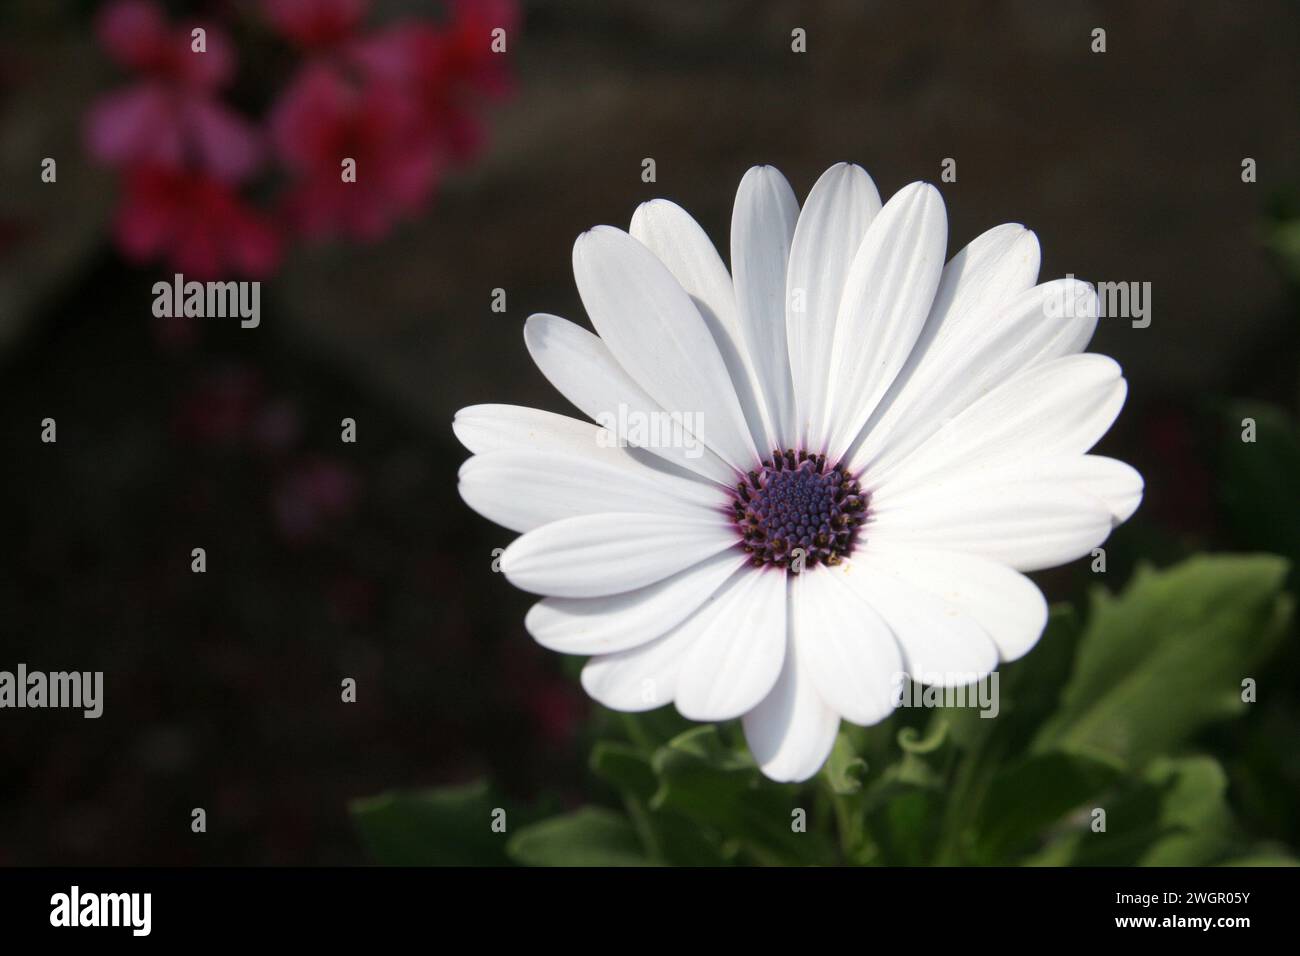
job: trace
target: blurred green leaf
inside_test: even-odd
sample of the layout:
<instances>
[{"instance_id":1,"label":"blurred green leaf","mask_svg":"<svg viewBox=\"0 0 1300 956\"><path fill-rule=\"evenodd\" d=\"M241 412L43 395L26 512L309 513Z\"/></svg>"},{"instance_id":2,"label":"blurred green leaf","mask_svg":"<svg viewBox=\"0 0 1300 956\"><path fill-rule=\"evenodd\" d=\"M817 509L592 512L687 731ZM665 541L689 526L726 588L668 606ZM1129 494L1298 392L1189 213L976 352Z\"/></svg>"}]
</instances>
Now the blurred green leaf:
<instances>
[{"instance_id":1,"label":"blurred green leaf","mask_svg":"<svg viewBox=\"0 0 1300 956\"><path fill-rule=\"evenodd\" d=\"M1023 657L1000 667L999 714L993 721L999 747L1007 753L1019 754L1028 749L1030 742L1050 716L1059 709L1062 694L1074 664L1083 627L1074 607L1057 603L1051 609L1044 633L1032 650ZM954 725L952 733L965 745L967 733L982 733L987 721L980 719Z\"/></svg>"},{"instance_id":2,"label":"blurred green leaf","mask_svg":"<svg viewBox=\"0 0 1300 956\"><path fill-rule=\"evenodd\" d=\"M1161 791L1144 779L1129 777L1103 800L1098 800L1095 806L1085 807L1047 832L1052 841L1040 850L1022 860L1022 865L1075 866L1131 866L1169 830L1160 828ZM1093 830L1096 809L1105 812L1105 830Z\"/></svg>"},{"instance_id":3,"label":"blurred green leaf","mask_svg":"<svg viewBox=\"0 0 1300 956\"><path fill-rule=\"evenodd\" d=\"M1277 256L1292 281L1300 283L1300 218L1280 219L1270 226L1267 235L1267 243Z\"/></svg>"},{"instance_id":4,"label":"blurred green leaf","mask_svg":"<svg viewBox=\"0 0 1300 956\"><path fill-rule=\"evenodd\" d=\"M648 754L654 750L697 725L680 716L673 706L665 706L654 710L636 713L618 712L601 707L596 710L607 722L612 734L615 728L632 743Z\"/></svg>"},{"instance_id":5,"label":"blurred green leaf","mask_svg":"<svg viewBox=\"0 0 1300 956\"><path fill-rule=\"evenodd\" d=\"M652 797L659 784L648 759L634 746L620 742L602 741L594 745L589 762L593 772L623 794L630 795L644 801Z\"/></svg>"},{"instance_id":6,"label":"blurred green leaf","mask_svg":"<svg viewBox=\"0 0 1300 956\"><path fill-rule=\"evenodd\" d=\"M701 827L692 820L675 812L638 807L639 824L638 832L642 834L643 842L652 846L651 859L655 862L681 866L720 866L733 861L740 848L736 841L728 841L719 833L709 828Z\"/></svg>"},{"instance_id":7,"label":"blurred green leaf","mask_svg":"<svg viewBox=\"0 0 1300 956\"><path fill-rule=\"evenodd\" d=\"M508 855L518 863L529 866L650 866L632 823L618 813L600 807L584 807L570 813L527 826L515 834L508 842Z\"/></svg>"},{"instance_id":8,"label":"blurred green leaf","mask_svg":"<svg viewBox=\"0 0 1300 956\"><path fill-rule=\"evenodd\" d=\"M1001 771L993 778L975 826L977 836L973 853L978 862L989 864L1013 862L1016 857L1033 846L1043 831L1071 811L1081 807L1113 784L1123 773L1122 765L1110 758L1054 751L1027 756Z\"/></svg>"},{"instance_id":9,"label":"blurred green leaf","mask_svg":"<svg viewBox=\"0 0 1300 956\"><path fill-rule=\"evenodd\" d=\"M1226 801L1227 777L1217 761L1207 756L1179 760L1161 759L1154 762L1145 776L1163 792L1160 824L1176 831L1160 839L1139 858L1138 864L1152 866L1202 866L1219 859L1230 850L1236 835L1232 814Z\"/></svg>"},{"instance_id":10,"label":"blurred green leaf","mask_svg":"<svg viewBox=\"0 0 1300 956\"><path fill-rule=\"evenodd\" d=\"M897 784L891 788L891 797L877 809L869 814L870 829L876 836L882 862L888 865L919 866L931 863L941 834L943 799L940 791Z\"/></svg>"},{"instance_id":11,"label":"blurred green leaf","mask_svg":"<svg viewBox=\"0 0 1300 956\"><path fill-rule=\"evenodd\" d=\"M485 781L477 781L466 785L417 791L398 791L352 801L351 811L366 846L376 861L384 865L409 866L503 865L510 863L506 854L506 834L492 830L494 810L505 809L502 799L494 795ZM507 810L506 826L520 823Z\"/></svg>"},{"instance_id":12,"label":"blurred green leaf","mask_svg":"<svg viewBox=\"0 0 1300 956\"><path fill-rule=\"evenodd\" d=\"M851 798L856 812L865 818L865 831L871 835L875 855L881 863L896 865L918 865L928 862L941 831L943 803L946 798L945 777L933 764L945 762L948 754L939 755L935 750L922 754L902 750L896 743L896 759L879 773L868 776L863 792Z\"/></svg>"},{"instance_id":13,"label":"blurred green leaf","mask_svg":"<svg viewBox=\"0 0 1300 956\"><path fill-rule=\"evenodd\" d=\"M703 725L681 735L656 752L652 764L661 784L650 804L651 809L675 812L740 844L753 860L764 863L833 863L834 853L822 835L809 822L804 833L793 827L800 810L806 820L809 808L798 799L798 788L764 780L748 754L728 746L713 725Z\"/></svg>"},{"instance_id":14,"label":"blurred green leaf","mask_svg":"<svg viewBox=\"0 0 1300 956\"><path fill-rule=\"evenodd\" d=\"M942 711L936 711L935 717L924 736L916 727L905 727L898 732L897 741L902 750L909 754L924 755L935 752L946 742L950 721Z\"/></svg>"},{"instance_id":15,"label":"blurred green leaf","mask_svg":"<svg viewBox=\"0 0 1300 956\"><path fill-rule=\"evenodd\" d=\"M1221 766L1212 758L1200 756L1184 758L1158 758L1140 775L1128 778L1096 804L1106 812L1106 831L1093 832L1091 814L1069 822L1058 840L1029 860L1038 865L1084 865L1205 866L1240 853L1240 837L1225 798L1226 778Z\"/></svg>"},{"instance_id":16,"label":"blurred green leaf","mask_svg":"<svg viewBox=\"0 0 1300 956\"><path fill-rule=\"evenodd\" d=\"M1088 754L1108 754L1136 765L1176 745L1209 722L1238 714L1247 706L1241 699L1241 684L1282 635L1291 610L1291 600L1280 592L1287 570L1287 561L1271 555L1194 557L1164 572L1141 568L1125 592L1116 598L1097 588L1072 675L1062 697L1061 710L1039 731L1033 748L1039 752L1057 749Z\"/></svg>"},{"instance_id":17,"label":"blurred green leaf","mask_svg":"<svg viewBox=\"0 0 1300 956\"><path fill-rule=\"evenodd\" d=\"M822 771L834 793L842 796L856 794L862 789L862 782L867 772L867 764L863 759L855 754L850 737L842 731L837 736L832 752Z\"/></svg>"},{"instance_id":18,"label":"blurred green leaf","mask_svg":"<svg viewBox=\"0 0 1300 956\"><path fill-rule=\"evenodd\" d=\"M594 773L619 791L652 861L687 866L720 865L726 861L727 855L716 838L684 817L667 811L649 809L649 802L658 788L658 780L647 756L636 746L620 742L601 741L593 748L590 764Z\"/></svg>"}]
</instances>

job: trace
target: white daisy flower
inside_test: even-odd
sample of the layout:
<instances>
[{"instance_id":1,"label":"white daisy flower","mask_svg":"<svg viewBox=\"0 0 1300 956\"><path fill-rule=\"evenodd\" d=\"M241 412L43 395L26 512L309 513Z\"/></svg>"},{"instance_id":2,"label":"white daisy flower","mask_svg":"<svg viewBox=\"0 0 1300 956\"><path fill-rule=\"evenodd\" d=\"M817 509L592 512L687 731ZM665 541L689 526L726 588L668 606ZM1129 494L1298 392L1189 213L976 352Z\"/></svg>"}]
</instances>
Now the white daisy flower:
<instances>
[{"instance_id":1,"label":"white daisy flower","mask_svg":"<svg viewBox=\"0 0 1300 956\"><path fill-rule=\"evenodd\" d=\"M472 509L521 535L501 555L501 569L514 585L543 596L524 621L539 644L562 653L591 656L581 680L591 697L617 711L644 711L671 703L689 720L740 719L756 761L773 780L800 781L816 773L832 748L841 718L865 726L886 718L897 704L900 675L942 686L970 683L1031 649L1046 626L1045 598L1023 573L1087 556L1140 502L1143 479L1124 462L1086 454L1115 420L1127 393L1119 366L1109 357L1083 353L1098 320L1095 292L1073 278L1036 284L1040 257L1036 235L1016 223L991 228L944 264L947 226L943 201L931 184L909 184L882 206L876 187L862 168L841 163L821 176L801 209L787 181L771 166L749 169L738 189L731 225L731 274L701 227L675 203L656 199L637 208L628 232L602 225L580 236L572 253L577 288L597 335L554 315L533 315L525 326L526 347L549 382L596 424L524 407L480 404L457 413L454 432L473 454L460 471L460 492Z\"/></svg>"}]
</instances>

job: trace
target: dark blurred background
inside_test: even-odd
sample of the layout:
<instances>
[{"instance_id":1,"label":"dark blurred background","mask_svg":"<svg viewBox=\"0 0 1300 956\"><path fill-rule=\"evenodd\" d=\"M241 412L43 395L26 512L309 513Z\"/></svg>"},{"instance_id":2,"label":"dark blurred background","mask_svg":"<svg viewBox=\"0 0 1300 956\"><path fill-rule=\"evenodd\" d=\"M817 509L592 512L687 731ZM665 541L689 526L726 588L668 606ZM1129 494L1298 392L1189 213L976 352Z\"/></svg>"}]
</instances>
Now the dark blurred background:
<instances>
[{"instance_id":1,"label":"dark blurred background","mask_svg":"<svg viewBox=\"0 0 1300 956\"><path fill-rule=\"evenodd\" d=\"M1112 588L1140 558L1162 562L1195 548L1274 549L1268 521L1238 520L1251 502L1233 502L1224 463L1242 399L1268 403L1285 423L1300 399L1294 220L1300 179L1300 18L1293 2L1196 3L567 0L498 5L491 16L516 15L496 77L471 76L453 122L473 125L467 144L439 138L436 186L376 232L320 236L295 227L283 198L303 173L273 159L237 190L285 239L264 273L261 327L154 319L152 283L171 277L170 244L143 258L122 242L129 169L88 147L87 120L101 98L135 80L105 49L102 3L9 0L0 21L0 668L104 670L104 717L90 721L71 711L0 711L0 864L349 863L365 860L346 810L353 797L492 774L508 792L573 800L583 790L583 698L562 660L535 647L521 626L530 599L491 571L492 552L511 538L460 505L454 475L464 456L448 426L457 407L500 401L568 411L530 364L519 332L528 313L547 310L583 321L569 269L572 239L597 222L625 226L638 202L665 195L690 209L726 254L731 199L746 167L776 164L802 197L824 168L841 159L864 164L886 196L915 178L937 182L948 204L951 253L997 222L1022 221L1040 234L1044 276L1152 284L1151 327L1103 319L1092 348L1117 357L1130 380L1130 404L1101 449L1133 463L1149 481L1144 509L1110 544ZM240 60L218 97L258 123L307 60L338 55L337 38L273 28L260 1L165 4L173 25L197 14L224 30ZM1294 642L1280 663L1286 698L1214 744L1253 773L1235 778L1255 829L1295 844L1297 688ZM356 38L420 19L440 30L465 11L434 3L375 2L338 30ZM1076 598L1092 577L1082 565L1039 576L1051 598ZM208 833L191 833L191 808L207 809ZM57 419L58 444L39 441L43 418ZM42 158L58 158L57 183L40 181ZM357 443L340 442L341 418L357 420ZM357 679L357 703L340 702L340 681ZM190 572L193 547L207 549L207 573ZM939 183L942 160L956 159L957 182ZM655 158L658 182L641 182L642 158ZM807 53L791 52L793 28L807 30ZM1258 183L1242 183L1245 157L1257 161ZM491 311L493 289L506 289L507 312ZM1106 29L1106 53L1090 51L1096 27Z\"/></svg>"}]
</instances>

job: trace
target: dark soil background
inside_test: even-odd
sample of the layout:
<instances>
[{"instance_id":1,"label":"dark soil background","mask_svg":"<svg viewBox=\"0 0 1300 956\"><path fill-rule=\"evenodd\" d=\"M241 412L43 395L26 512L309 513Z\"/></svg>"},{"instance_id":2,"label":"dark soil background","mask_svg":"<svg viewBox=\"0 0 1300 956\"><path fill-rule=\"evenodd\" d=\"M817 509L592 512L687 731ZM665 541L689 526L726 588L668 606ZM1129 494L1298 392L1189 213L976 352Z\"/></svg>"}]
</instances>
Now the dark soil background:
<instances>
[{"instance_id":1,"label":"dark soil background","mask_svg":"<svg viewBox=\"0 0 1300 956\"><path fill-rule=\"evenodd\" d=\"M1117 587L1137 557L1159 561L1192 547L1252 548L1222 510L1215 450L1225 427L1218 402L1230 396L1265 399L1295 412L1300 355L1295 292L1268 246L1270 224L1300 187L1300 18L1293 3L853 2L561 0L526 4L523 33L512 40L517 90L492 116L489 152L447 182L426 215L375 246L332 245L300 251L263 290L262 326L161 327L151 315L151 284L168 271L125 267L106 242L114 183L79 157L78 123L88 101L115 80L90 39L89 4L14 2L0 17L0 668L104 670L106 711L98 721L67 711L0 711L0 864L355 863L365 859L347 815L347 801L387 789L454 782L489 773L509 792L572 799L585 784L580 728L587 706L562 660L535 647L521 626L529 599L491 571L492 551L511 539L458 502L454 473L465 456L448 428L457 407L492 400L566 410L528 361L519 327L533 310L583 319L569 272L572 239L599 221L625 225L637 203L662 194L690 208L725 252L733 190L749 164L777 164L802 197L825 166L842 159L864 164L886 195L915 178L938 182L942 159L957 159L958 182L940 184L949 208L951 252L999 221L1023 221L1039 232L1044 276L1153 283L1151 328L1105 319L1092 347L1117 357L1132 383L1128 408L1101 450L1131 461L1149 480L1144 511L1114 539L1109 583ZM1089 576L1081 566L1042 577L1050 597L1075 597ZM1293 825L1262 810L1256 824L1294 841ZM60 156L58 187L39 184L39 160ZM58 444L39 442L42 418L57 419ZM357 420L357 444L339 442L341 418ZM791 28L807 29L808 53L790 52ZM207 809L208 833L190 832L191 808ZM1093 27L1107 29L1108 53L1089 52ZM641 183L641 158L656 158L658 183ZM1258 160L1259 183L1241 182L1242 158ZM207 549L207 573L190 573L193 547ZM490 311L493 288L507 289L508 313ZM340 702L340 681L357 680L357 703ZM375 19L420 5L386 3Z\"/></svg>"}]
</instances>

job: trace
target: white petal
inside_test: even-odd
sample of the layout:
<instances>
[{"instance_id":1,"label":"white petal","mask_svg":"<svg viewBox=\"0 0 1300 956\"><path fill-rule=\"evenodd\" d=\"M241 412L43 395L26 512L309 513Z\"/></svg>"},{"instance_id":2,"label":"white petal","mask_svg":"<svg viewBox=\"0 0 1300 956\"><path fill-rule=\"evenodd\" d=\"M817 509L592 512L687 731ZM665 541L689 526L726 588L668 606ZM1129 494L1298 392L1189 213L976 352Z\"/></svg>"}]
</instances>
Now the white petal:
<instances>
[{"instance_id":1,"label":"white petal","mask_svg":"<svg viewBox=\"0 0 1300 956\"><path fill-rule=\"evenodd\" d=\"M909 545L981 555L1023 571L1038 570L1063 564L1089 553L1106 539L1112 529L1111 512L1099 498L1072 485L1051 481L1029 481L994 475L987 479L951 480L915 489L905 494L881 494L872 499L872 515L865 529L868 548L872 542Z\"/></svg>"},{"instance_id":2,"label":"white petal","mask_svg":"<svg viewBox=\"0 0 1300 956\"><path fill-rule=\"evenodd\" d=\"M681 433L682 441L646 441L655 434L636 430L637 423L667 422L670 414L621 368L599 337L571 322L552 315L535 314L526 321L524 332L527 348L542 373L561 394L592 419L606 425L624 442L641 447L669 462L727 486L735 483L735 472L686 429Z\"/></svg>"},{"instance_id":3,"label":"white petal","mask_svg":"<svg viewBox=\"0 0 1300 956\"><path fill-rule=\"evenodd\" d=\"M671 630L693 613L735 572L748 563L745 555L728 549L661 581L633 591L597 598L547 598L532 606L525 619L525 627L538 643L554 651L578 655L609 654L643 644Z\"/></svg>"},{"instance_id":4,"label":"white petal","mask_svg":"<svg viewBox=\"0 0 1300 956\"><path fill-rule=\"evenodd\" d=\"M624 651L593 657L585 665L581 675L582 687L594 700L612 709L627 712L642 712L672 703L680 670L686 653L702 628L711 618L711 607L707 604L679 626L653 641Z\"/></svg>"},{"instance_id":5,"label":"white petal","mask_svg":"<svg viewBox=\"0 0 1300 956\"><path fill-rule=\"evenodd\" d=\"M882 501L910 500L912 491L918 494L934 494L944 488L965 485L1025 482L1053 483L1071 487L1096 499L1110 512L1112 524L1116 526L1130 518L1141 502L1144 489L1144 479L1135 469L1123 462L1103 456L1089 455L1066 455L1062 456L992 461L967 469L960 468L926 480L914 488L904 490L893 482L885 491Z\"/></svg>"},{"instance_id":6,"label":"white petal","mask_svg":"<svg viewBox=\"0 0 1300 956\"><path fill-rule=\"evenodd\" d=\"M478 513L509 529L524 532L554 521L585 514L616 512L693 516L705 521L716 515L727 500L716 486L687 478L660 473L635 461L622 449L585 449L581 452L556 450L502 450L472 457L460 467L458 488L463 499ZM614 456L601 456L598 451L614 451Z\"/></svg>"},{"instance_id":7,"label":"white petal","mask_svg":"<svg viewBox=\"0 0 1300 956\"><path fill-rule=\"evenodd\" d=\"M963 612L976 622L993 640L1002 661L1016 660L1032 648L1042 634L1048 615L1047 603L1035 584L1019 572L993 561L968 554L892 546L873 540L872 549L889 563L901 578Z\"/></svg>"},{"instance_id":8,"label":"white petal","mask_svg":"<svg viewBox=\"0 0 1300 956\"><path fill-rule=\"evenodd\" d=\"M1021 372L962 411L893 468L872 471L866 483L883 493L896 487L914 487L936 475L982 468L1001 470L1021 459L1080 454L1088 450L1106 433L1123 404L1127 387L1116 362L1104 355L1086 354L1062 357Z\"/></svg>"},{"instance_id":9,"label":"white petal","mask_svg":"<svg viewBox=\"0 0 1300 956\"><path fill-rule=\"evenodd\" d=\"M833 747L840 721L839 715L823 702L807 672L801 651L790 635L783 669L773 689L757 706L743 716L743 729L752 754L766 776L778 782L801 782L813 776L825 762Z\"/></svg>"},{"instance_id":10,"label":"white petal","mask_svg":"<svg viewBox=\"0 0 1300 956\"><path fill-rule=\"evenodd\" d=\"M992 228L974 239L953 257L945 267L922 341L928 343L941 344L952 338L978 337L989 320L1009 302L1033 286L1037 278L1041 261L1041 251L1036 235L1019 223L1007 223Z\"/></svg>"},{"instance_id":11,"label":"white petal","mask_svg":"<svg viewBox=\"0 0 1300 956\"><path fill-rule=\"evenodd\" d=\"M452 425L454 434L468 450L475 454L506 450L567 448L575 450L604 449L600 435L604 430L591 423L543 410L505 404L482 404L463 408L456 413Z\"/></svg>"},{"instance_id":12,"label":"white petal","mask_svg":"<svg viewBox=\"0 0 1300 956\"><path fill-rule=\"evenodd\" d=\"M705 721L727 720L738 717L758 704L771 690L781 670L785 654L787 625L787 602L785 574L764 569L741 572L717 596L717 613L690 647L678 678L675 700L678 711L689 719Z\"/></svg>"},{"instance_id":13,"label":"white petal","mask_svg":"<svg viewBox=\"0 0 1300 956\"><path fill-rule=\"evenodd\" d=\"M918 182L899 191L872 222L850 268L836 322L828 397L829 459L840 460L906 361L929 314L943 265L947 225L943 202L934 186Z\"/></svg>"},{"instance_id":14,"label":"white petal","mask_svg":"<svg viewBox=\"0 0 1300 956\"><path fill-rule=\"evenodd\" d=\"M1018 466L1017 473L1024 478L1039 481L1055 481L1067 483L1100 499L1110 511L1113 523L1117 525L1127 520L1136 510L1142 499L1144 488L1143 478L1135 469L1123 462L1103 456L1086 455L1035 460Z\"/></svg>"},{"instance_id":15,"label":"white petal","mask_svg":"<svg viewBox=\"0 0 1300 956\"><path fill-rule=\"evenodd\" d=\"M666 410L690 416L691 430L733 467L748 471L758 457L724 361L697 308L675 278L651 251L627 234L610 226L599 226L579 237L573 251L574 273L580 296L595 328L620 366Z\"/></svg>"},{"instance_id":16,"label":"white petal","mask_svg":"<svg viewBox=\"0 0 1300 956\"><path fill-rule=\"evenodd\" d=\"M991 672L997 665L998 651L990 637L972 618L941 598L920 589L902 577L887 556L873 554L867 551L826 570L836 574L874 608L887 623L901 647L907 673L918 682L943 686L958 686L973 682Z\"/></svg>"},{"instance_id":17,"label":"white petal","mask_svg":"<svg viewBox=\"0 0 1300 956\"><path fill-rule=\"evenodd\" d=\"M826 385L831 361L836 318L849 269L870 223L882 206L874 181L860 166L840 163L827 170L813 187L798 218L790 250L786 294L786 330L797 416L798 445L807 446L814 435L819 442L825 434Z\"/></svg>"},{"instance_id":18,"label":"white petal","mask_svg":"<svg viewBox=\"0 0 1300 956\"><path fill-rule=\"evenodd\" d=\"M764 399L767 416L766 443L761 447L764 452L789 447L794 439L794 397L790 375L785 324L786 275L791 242L799 212L798 202L786 179L772 166L751 167L742 179L735 199L731 230L732 267L738 315L746 350L755 370L759 395Z\"/></svg>"},{"instance_id":19,"label":"white petal","mask_svg":"<svg viewBox=\"0 0 1300 956\"><path fill-rule=\"evenodd\" d=\"M904 669L898 644L886 622L845 583L834 568L819 567L794 576L792 594L793 628L803 661L821 697L830 707L855 724L871 725L885 718L893 711L898 674Z\"/></svg>"},{"instance_id":20,"label":"white petal","mask_svg":"<svg viewBox=\"0 0 1300 956\"><path fill-rule=\"evenodd\" d=\"M587 693L600 703L617 710L637 712L663 706L675 698L680 677L690 650L719 615L725 612L741 579L750 577L746 569L740 569L721 586L709 594L702 605L666 634L648 643L623 651L594 657L586 664L582 673L582 683Z\"/></svg>"},{"instance_id":21,"label":"white petal","mask_svg":"<svg viewBox=\"0 0 1300 956\"><path fill-rule=\"evenodd\" d=\"M864 426L849 453L850 466L856 471L876 458L882 446L905 436L894 424L916 403L933 400L931 381L946 370L943 357L953 353L943 346L977 337L996 313L1012 298L1031 287L1037 274L1040 260L1039 244L1033 233L1018 224L1004 224L983 233L955 255L944 267L931 309L912 353Z\"/></svg>"},{"instance_id":22,"label":"white petal","mask_svg":"<svg viewBox=\"0 0 1300 956\"><path fill-rule=\"evenodd\" d=\"M628 228L631 235L656 254L691 297L714 338L728 370L754 441L766 444L764 408L755 388L755 376L740 329L732 280L720 255L700 225L680 206L667 200L657 199L639 205Z\"/></svg>"},{"instance_id":23,"label":"white petal","mask_svg":"<svg viewBox=\"0 0 1300 956\"><path fill-rule=\"evenodd\" d=\"M1076 280L1059 280L1034 287L1011 300L981 326L967 325L966 331L948 337L934 346L910 379L904 391L877 422L868 424L861 449L850 456L851 469L882 471L911 452L944 425L946 421L1018 373L1079 350L1089 338L1096 323L1096 296L1090 286ZM1068 316L1051 316L1045 305L1065 294L1074 295L1082 305Z\"/></svg>"},{"instance_id":24,"label":"white petal","mask_svg":"<svg viewBox=\"0 0 1300 956\"><path fill-rule=\"evenodd\" d=\"M739 336L735 297L731 278L721 257L703 229L689 213L677 204L662 198L640 204L634 214L629 229L630 234L653 252L669 270L688 294L712 314L729 335Z\"/></svg>"},{"instance_id":25,"label":"white petal","mask_svg":"<svg viewBox=\"0 0 1300 956\"><path fill-rule=\"evenodd\" d=\"M516 539L501 555L501 568L511 583L524 590L548 596L581 598L603 596L632 590L657 582L736 544L735 531L720 518L714 521L641 514L603 513L565 519L537 528Z\"/></svg>"}]
</instances>

